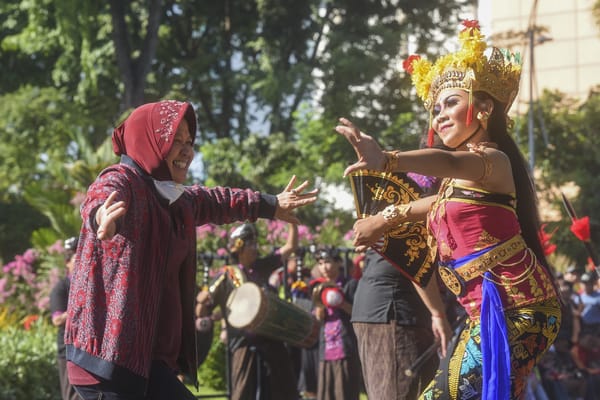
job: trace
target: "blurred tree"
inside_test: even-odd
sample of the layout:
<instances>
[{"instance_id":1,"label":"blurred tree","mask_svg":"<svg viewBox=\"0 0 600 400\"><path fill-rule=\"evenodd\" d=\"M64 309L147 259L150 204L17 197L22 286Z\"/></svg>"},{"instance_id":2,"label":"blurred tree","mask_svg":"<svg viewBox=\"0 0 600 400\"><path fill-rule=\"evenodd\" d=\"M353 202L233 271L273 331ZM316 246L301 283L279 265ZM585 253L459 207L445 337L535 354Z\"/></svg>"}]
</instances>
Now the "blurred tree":
<instances>
[{"instance_id":1,"label":"blurred tree","mask_svg":"<svg viewBox=\"0 0 600 400\"><path fill-rule=\"evenodd\" d=\"M592 243L600 243L600 216L596 213L600 208L600 196L597 189L600 185L600 176L592 171L600 171L600 136L597 131L600 124L600 87L591 90L587 99L583 101L568 97L557 91L545 91L539 101L549 143L540 140L536 141L536 151L539 156L538 165L540 176L535 180L541 182L544 190L538 192L546 204L552 205L561 212L562 218L558 221L550 223L548 231L558 228L553 238L558 247L558 251L568 256L580 265L587 264L587 254L584 247L569 230L571 222L562 204L560 193L561 188L573 184L579 188L578 196L571 200L579 217L590 216L591 237ZM535 137L542 137L541 127L536 127ZM522 143L524 149L528 144Z\"/></svg>"},{"instance_id":2,"label":"blurred tree","mask_svg":"<svg viewBox=\"0 0 600 400\"><path fill-rule=\"evenodd\" d=\"M593 5L592 8L592 13L595 20L597 26L600 28L600 0L596 0Z\"/></svg>"},{"instance_id":3,"label":"blurred tree","mask_svg":"<svg viewBox=\"0 0 600 400\"><path fill-rule=\"evenodd\" d=\"M21 254L26 250L31 247L30 237L32 232L41 227L48 225L48 220L39 212L27 203L14 201L10 197L6 200L0 200L0 265L3 265L13 259L15 255Z\"/></svg>"},{"instance_id":4,"label":"blurred tree","mask_svg":"<svg viewBox=\"0 0 600 400\"><path fill-rule=\"evenodd\" d=\"M228 0L217 2L210 0L133 0L87 3L70 0L30 0L0 4L0 58L8 73L0 74L0 141L3 150L0 168L1 193L13 194L7 201L21 201L29 186L28 201L34 202L37 195L58 185L50 166L76 162L82 156L75 135L83 135L94 149L106 140L112 128L137 104L167 97L188 99L198 110L200 145L222 138L230 152L246 149L246 156L227 155L233 165L219 165L214 180L223 185L246 182L265 191L277 185L296 169L321 180L339 173L352 151L341 139L330 132L341 112L354 118L366 131L378 133L386 146L417 142L416 121L406 117L416 105L410 99L410 86L404 74L397 74L399 59L406 56L410 41L418 52L435 51L446 32L457 30L457 15L468 0L445 2L438 0L392 2L385 0L310 0L305 2ZM327 129L299 134L304 121L317 121ZM309 155L312 161L319 154L327 156L307 167L301 158ZM302 153L296 147L304 134L314 141L302 145ZM61 231L59 219L52 217L50 230ZM205 159L214 168L218 163L208 155ZM315 171L318 164L332 170ZM235 166L238 160L245 160L246 166ZM238 170L238 176L225 173ZM206 168L209 177L214 169Z\"/></svg>"}]
</instances>

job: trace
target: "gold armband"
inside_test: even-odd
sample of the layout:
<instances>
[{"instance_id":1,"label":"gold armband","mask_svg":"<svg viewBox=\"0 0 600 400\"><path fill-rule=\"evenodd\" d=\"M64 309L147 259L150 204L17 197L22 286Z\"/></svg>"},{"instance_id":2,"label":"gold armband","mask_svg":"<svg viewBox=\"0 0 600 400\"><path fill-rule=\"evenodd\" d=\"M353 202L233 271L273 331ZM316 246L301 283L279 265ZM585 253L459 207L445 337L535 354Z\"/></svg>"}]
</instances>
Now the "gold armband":
<instances>
[{"instance_id":1,"label":"gold armband","mask_svg":"<svg viewBox=\"0 0 600 400\"><path fill-rule=\"evenodd\" d=\"M395 151L383 151L384 154L386 159L384 167L384 172L391 172L398 171L399 169L399 158L401 153L402 152L397 150Z\"/></svg>"},{"instance_id":2,"label":"gold armband","mask_svg":"<svg viewBox=\"0 0 600 400\"><path fill-rule=\"evenodd\" d=\"M385 208L380 212L384 219L387 226L392 228L397 226L403 222L407 219L407 214L411 208L411 204L402 204L400 205L390 205Z\"/></svg>"},{"instance_id":3,"label":"gold armband","mask_svg":"<svg viewBox=\"0 0 600 400\"><path fill-rule=\"evenodd\" d=\"M485 151L486 143L481 143L477 145L468 144L467 146L470 152L477 154L481 159L483 163L483 173L481 178L476 182L484 183L489 177L492 173L493 169L493 165L489 159L488 155Z\"/></svg>"}]
</instances>

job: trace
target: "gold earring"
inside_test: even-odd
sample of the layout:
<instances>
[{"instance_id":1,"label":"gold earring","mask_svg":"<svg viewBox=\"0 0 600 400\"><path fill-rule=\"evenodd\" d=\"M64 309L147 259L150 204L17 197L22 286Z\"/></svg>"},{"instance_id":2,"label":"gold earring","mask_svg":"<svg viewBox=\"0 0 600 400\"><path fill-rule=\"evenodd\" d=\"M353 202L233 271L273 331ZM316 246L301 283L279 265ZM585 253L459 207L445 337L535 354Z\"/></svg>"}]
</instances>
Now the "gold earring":
<instances>
[{"instance_id":1,"label":"gold earring","mask_svg":"<svg viewBox=\"0 0 600 400\"><path fill-rule=\"evenodd\" d=\"M477 113L477 118L480 122L482 126L483 129L487 129L487 123L490 116L490 113L486 111L481 111Z\"/></svg>"}]
</instances>

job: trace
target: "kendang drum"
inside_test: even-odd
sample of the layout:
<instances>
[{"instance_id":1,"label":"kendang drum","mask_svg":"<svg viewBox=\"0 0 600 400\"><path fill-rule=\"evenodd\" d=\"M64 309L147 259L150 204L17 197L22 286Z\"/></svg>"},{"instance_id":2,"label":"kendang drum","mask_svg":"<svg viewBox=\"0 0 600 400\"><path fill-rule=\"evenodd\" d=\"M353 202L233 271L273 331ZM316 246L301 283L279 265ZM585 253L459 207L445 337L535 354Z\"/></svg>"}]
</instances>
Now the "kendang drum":
<instances>
[{"instance_id":1,"label":"kendang drum","mask_svg":"<svg viewBox=\"0 0 600 400\"><path fill-rule=\"evenodd\" d=\"M315 344L318 338L320 323L312 314L293 304L282 300L274 293L262 290L258 285L252 282L247 282L232 291L227 300L227 321L233 327L255 334L286 342L298 347L309 348Z\"/></svg>"}]
</instances>

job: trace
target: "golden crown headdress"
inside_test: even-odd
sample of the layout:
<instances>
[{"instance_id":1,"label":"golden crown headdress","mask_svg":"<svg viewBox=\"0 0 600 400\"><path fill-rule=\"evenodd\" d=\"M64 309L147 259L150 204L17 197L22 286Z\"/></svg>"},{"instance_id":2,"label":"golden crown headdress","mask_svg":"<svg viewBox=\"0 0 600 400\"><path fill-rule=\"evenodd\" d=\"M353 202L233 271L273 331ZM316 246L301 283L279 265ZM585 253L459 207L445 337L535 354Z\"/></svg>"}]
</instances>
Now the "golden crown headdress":
<instances>
[{"instance_id":1,"label":"golden crown headdress","mask_svg":"<svg viewBox=\"0 0 600 400\"><path fill-rule=\"evenodd\" d=\"M480 30L479 22L475 20L467 20L463 22L464 29L459 33L461 48L456 52L441 57L433 64L425 59L415 55L409 57L403 64L406 71L411 74L412 80L418 95L424 103L425 108L431 112L435 101L439 93L443 90L451 88L458 88L466 90L472 93L476 91L484 91L506 106L503 112L507 113L517 95L521 71L521 58L519 53L513 53L506 49L500 49L494 46L488 58L484 53L488 47Z\"/></svg>"}]
</instances>

